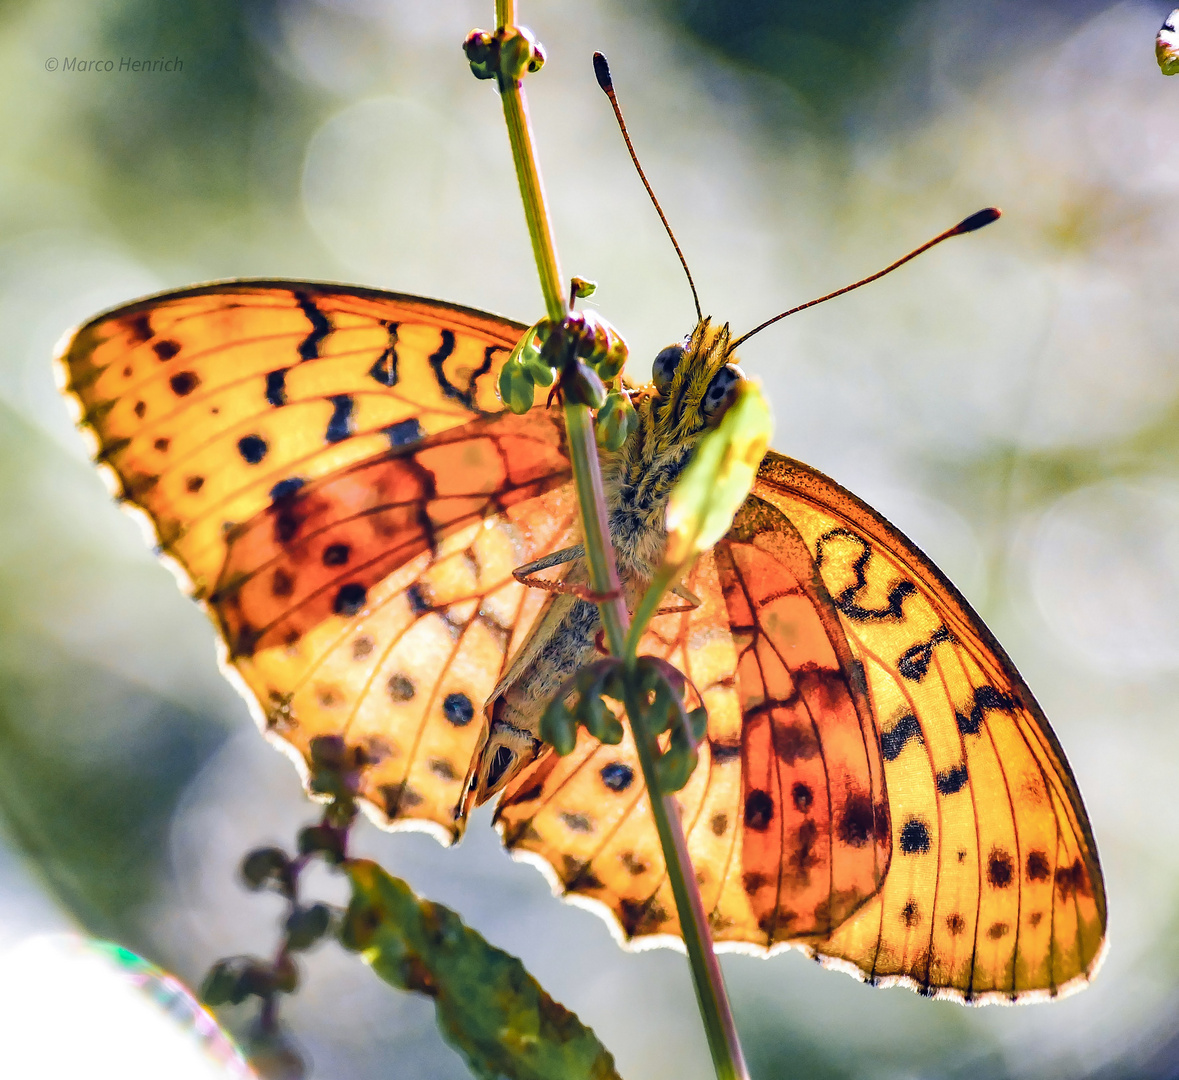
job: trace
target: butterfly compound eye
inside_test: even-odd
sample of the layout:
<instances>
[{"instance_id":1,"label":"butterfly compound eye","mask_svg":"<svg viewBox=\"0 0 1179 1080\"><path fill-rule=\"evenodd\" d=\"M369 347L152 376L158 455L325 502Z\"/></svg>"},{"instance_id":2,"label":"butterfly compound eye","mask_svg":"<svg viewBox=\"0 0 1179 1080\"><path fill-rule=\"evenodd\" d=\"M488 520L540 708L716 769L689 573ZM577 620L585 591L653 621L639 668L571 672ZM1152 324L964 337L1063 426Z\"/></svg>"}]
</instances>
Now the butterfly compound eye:
<instances>
[{"instance_id":1,"label":"butterfly compound eye","mask_svg":"<svg viewBox=\"0 0 1179 1080\"><path fill-rule=\"evenodd\" d=\"M685 350L682 344L675 344L662 349L657 355L653 363L652 373L654 385L661 394L671 382L685 354Z\"/></svg>"},{"instance_id":2,"label":"butterfly compound eye","mask_svg":"<svg viewBox=\"0 0 1179 1080\"><path fill-rule=\"evenodd\" d=\"M733 365L727 365L719 370L710 383L701 403L702 410L705 416L711 418L729 404L735 396L737 387L743 376L742 371Z\"/></svg>"}]
</instances>

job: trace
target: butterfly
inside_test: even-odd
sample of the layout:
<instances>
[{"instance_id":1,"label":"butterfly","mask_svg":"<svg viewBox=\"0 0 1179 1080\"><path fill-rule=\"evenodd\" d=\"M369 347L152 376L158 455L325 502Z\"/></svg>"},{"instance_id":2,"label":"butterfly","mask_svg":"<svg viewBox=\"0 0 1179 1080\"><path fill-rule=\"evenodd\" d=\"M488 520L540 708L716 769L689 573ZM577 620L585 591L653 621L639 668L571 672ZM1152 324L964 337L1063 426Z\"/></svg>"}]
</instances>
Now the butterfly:
<instances>
[{"instance_id":1,"label":"butterfly","mask_svg":"<svg viewBox=\"0 0 1179 1080\"><path fill-rule=\"evenodd\" d=\"M100 315L76 331L60 351L64 383L118 499L145 518L160 552L219 628L225 663L267 733L303 764L317 736L341 736L361 759L360 794L383 824L428 830L447 843L461 836L469 807L500 794L495 820L508 849L543 866L559 890L604 913L623 939L639 944L673 941L679 926L632 741L603 746L582 730L573 753L559 758L538 740L539 715L568 674L598 655L598 610L584 598L586 578L561 412L538 395L523 416L505 411L496 391L499 372L526 328L506 319L438 301L353 287L286 281L231 281L164 293ZM769 450L728 534L690 569L676 598L651 621L638 651L666 659L686 674L709 719L697 769L678 797L692 862L717 946L765 953L791 945L870 981L973 1002L1024 1001L1066 993L1085 984L1103 954L1107 903L1093 834L1062 747L1014 666L961 595L909 540L856 497L808 466ZM740 380L727 327L702 318L690 336L656 356L650 385L631 388L639 426L621 450L601 457L623 592L632 604L662 552L666 498L698 439L716 420ZM516 576L522 566L548 578L547 589Z\"/></svg>"}]
</instances>

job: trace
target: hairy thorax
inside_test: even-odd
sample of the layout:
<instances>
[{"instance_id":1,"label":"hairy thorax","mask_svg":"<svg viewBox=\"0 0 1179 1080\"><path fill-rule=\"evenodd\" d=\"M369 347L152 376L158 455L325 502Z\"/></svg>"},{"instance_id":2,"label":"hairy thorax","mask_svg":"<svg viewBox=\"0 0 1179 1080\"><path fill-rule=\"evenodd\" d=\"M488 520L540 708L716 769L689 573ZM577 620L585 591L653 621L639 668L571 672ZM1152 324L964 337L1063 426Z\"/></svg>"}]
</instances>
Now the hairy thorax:
<instances>
[{"instance_id":1,"label":"hairy thorax","mask_svg":"<svg viewBox=\"0 0 1179 1080\"><path fill-rule=\"evenodd\" d=\"M726 365L727 329L713 331L704 320L681 351L682 368L661 386L642 389L633 397L639 423L621 451L600 455L610 530L623 599L632 611L662 560L667 540L665 524L668 499L701 434L719 413L708 396L719 370ZM523 650L515 657L487 703L488 734L469 781L467 804L485 802L543 750L539 734L542 712L576 671L602 654L601 625L597 607L567 591L554 595L536 624ZM583 550L570 551L569 566L562 579L565 586L591 586Z\"/></svg>"}]
</instances>

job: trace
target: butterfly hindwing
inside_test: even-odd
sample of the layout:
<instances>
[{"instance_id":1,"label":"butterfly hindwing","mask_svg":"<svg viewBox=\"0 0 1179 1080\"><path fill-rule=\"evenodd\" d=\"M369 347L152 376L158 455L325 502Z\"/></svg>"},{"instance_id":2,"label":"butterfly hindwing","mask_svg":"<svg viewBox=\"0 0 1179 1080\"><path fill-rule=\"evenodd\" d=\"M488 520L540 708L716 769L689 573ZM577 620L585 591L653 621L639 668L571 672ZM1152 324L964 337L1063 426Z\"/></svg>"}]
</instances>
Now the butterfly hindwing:
<instances>
[{"instance_id":1,"label":"butterfly hindwing","mask_svg":"<svg viewBox=\"0 0 1179 1080\"><path fill-rule=\"evenodd\" d=\"M657 615L643 639L639 652L667 659L686 673L709 712L708 738L700 747L700 764L678 799L687 843L716 941L770 945L830 931L879 890L888 862L888 834L880 757L859 670L844 642L834 608L801 542L774 506L750 499L722 544L700 558L685 584L702 602L694 610ZM508 847L537 856L551 867L564 890L605 905L629 939L679 932L675 908L629 732L620 746L602 746L583 733L574 752L562 760L550 755L509 787L496 814Z\"/></svg>"},{"instance_id":2,"label":"butterfly hindwing","mask_svg":"<svg viewBox=\"0 0 1179 1080\"><path fill-rule=\"evenodd\" d=\"M819 955L853 964L871 979L903 979L929 992L1012 1000L1042 992L1055 994L1085 982L1101 955L1105 924L1105 895L1091 831L1072 773L1048 723L1009 659L957 591L910 542L862 502L814 470L771 452L762 463L753 493L781 510L800 534L835 604L851 650L864 669L884 760L892 830L893 859L879 895L814 948Z\"/></svg>"},{"instance_id":3,"label":"butterfly hindwing","mask_svg":"<svg viewBox=\"0 0 1179 1080\"><path fill-rule=\"evenodd\" d=\"M889 833L883 769L861 666L848 648L830 598L800 537L778 508L752 495L741 507L726 538L715 548L738 662L736 683L742 708L742 877L767 945L832 931L878 890L889 862Z\"/></svg>"},{"instance_id":4,"label":"butterfly hindwing","mask_svg":"<svg viewBox=\"0 0 1179 1080\"><path fill-rule=\"evenodd\" d=\"M235 667L256 698L265 704L265 726L307 757L316 735L339 736L362 753L359 792L390 821L437 825L435 833L448 842L460 833L465 823L456 816L469 766L484 734L483 705L548 600L548 594L526 588L513 578L512 570L540 554L568 544L575 531L576 503L571 485L564 483L488 516L467 521L389 572L377 555L384 576L369 588L359 609L333 613L286 641L260 642L253 652L236 658Z\"/></svg>"}]
</instances>

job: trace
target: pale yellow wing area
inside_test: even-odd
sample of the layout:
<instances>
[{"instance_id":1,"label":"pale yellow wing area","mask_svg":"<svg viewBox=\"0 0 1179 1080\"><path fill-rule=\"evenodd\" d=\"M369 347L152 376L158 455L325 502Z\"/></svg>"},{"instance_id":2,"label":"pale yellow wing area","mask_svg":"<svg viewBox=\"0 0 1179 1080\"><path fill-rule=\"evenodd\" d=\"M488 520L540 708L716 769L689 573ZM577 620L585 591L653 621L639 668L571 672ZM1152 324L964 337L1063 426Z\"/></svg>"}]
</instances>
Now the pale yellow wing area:
<instances>
[{"instance_id":1,"label":"pale yellow wing area","mask_svg":"<svg viewBox=\"0 0 1179 1080\"><path fill-rule=\"evenodd\" d=\"M771 452L763 462L753 492L780 509L803 538L839 613L851 650L864 669L882 749L892 831L893 860L880 894L831 934L811 943L817 955L852 965L871 981L903 981L926 993L980 1000L1018 1001L1067 992L1087 982L1103 952L1107 908L1096 846L1075 781L1056 736L1014 666L960 594L908 540L862 502L815 470Z\"/></svg>"},{"instance_id":2,"label":"pale yellow wing area","mask_svg":"<svg viewBox=\"0 0 1179 1080\"><path fill-rule=\"evenodd\" d=\"M319 735L338 736L360 752L359 792L387 822L426 829L448 843L463 832L462 795L469 768L487 733L483 705L551 597L517 582L511 574L516 567L570 543L577 531L577 508L572 486L566 483L492 513L477 512L418 553L390 569L383 552L370 545L365 561L374 567L372 583L352 572L342 586L337 577L321 595L334 596L359 583L364 595L357 607L336 608L296 633L264 639L253 652L236 657L233 663L256 699L265 706L265 727L309 759L311 741ZM357 541L341 541L341 529L358 522L335 514L330 532L313 542L323 552L343 543L358 551ZM405 537L398 533L395 550L404 550ZM332 477L324 486L340 485L343 477ZM291 618L290 608L276 618Z\"/></svg>"}]
</instances>

